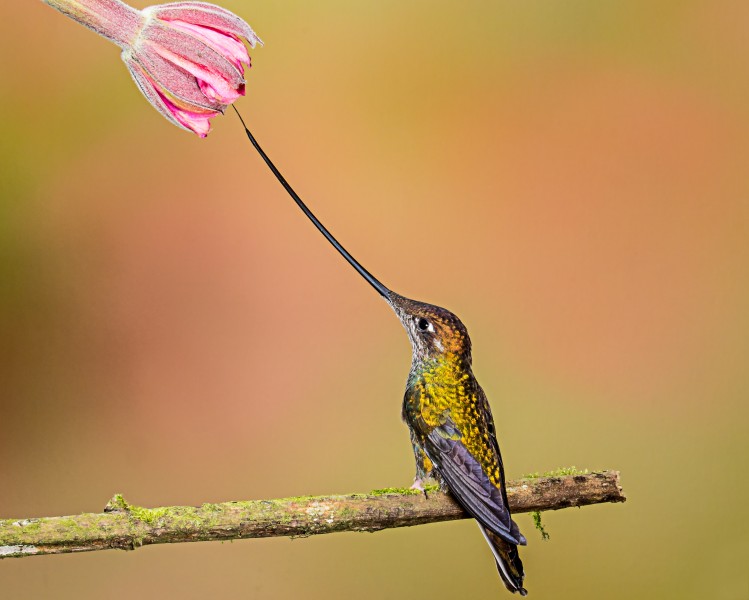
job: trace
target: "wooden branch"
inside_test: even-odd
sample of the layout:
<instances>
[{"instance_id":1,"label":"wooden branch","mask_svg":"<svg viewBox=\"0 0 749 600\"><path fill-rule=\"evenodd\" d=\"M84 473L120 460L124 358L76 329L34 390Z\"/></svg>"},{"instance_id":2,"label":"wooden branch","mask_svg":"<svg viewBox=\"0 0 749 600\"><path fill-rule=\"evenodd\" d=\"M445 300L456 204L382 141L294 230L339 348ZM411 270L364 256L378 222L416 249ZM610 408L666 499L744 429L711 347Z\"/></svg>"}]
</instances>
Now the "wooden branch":
<instances>
[{"instance_id":1,"label":"wooden branch","mask_svg":"<svg viewBox=\"0 0 749 600\"><path fill-rule=\"evenodd\" d=\"M426 496L413 490L387 489L369 493L338 496L304 497L209 504L198 507L177 506L148 509L129 505L120 495L115 496L102 513L92 513L63 517L33 518L17 520L0 520L0 558L115 549L129 550L151 544L288 536L298 537L343 531L378 531L383 529L459 519L468 517L448 494L433 490ZM553 477L535 477L509 482L507 491L512 512L544 511L607 502L624 502L625 497L619 483L619 473L614 470L594 473Z\"/></svg>"}]
</instances>

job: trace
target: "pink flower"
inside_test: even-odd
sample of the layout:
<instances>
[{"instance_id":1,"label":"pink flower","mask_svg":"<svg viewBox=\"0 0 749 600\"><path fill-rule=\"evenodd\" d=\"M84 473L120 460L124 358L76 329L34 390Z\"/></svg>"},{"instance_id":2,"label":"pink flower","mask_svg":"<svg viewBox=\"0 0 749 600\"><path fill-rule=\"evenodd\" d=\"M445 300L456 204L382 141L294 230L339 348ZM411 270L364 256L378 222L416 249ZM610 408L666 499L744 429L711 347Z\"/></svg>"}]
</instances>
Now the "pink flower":
<instances>
[{"instance_id":1,"label":"pink flower","mask_svg":"<svg viewBox=\"0 0 749 600\"><path fill-rule=\"evenodd\" d=\"M188 1L152 6L142 10L135 9L118 0L42 0L51 6L117 44L123 50L121 55L140 91L162 115L175 125L204 137L210 132L210 119L221 113L239 97L245 94L244 66L250 67L250 58L242 39L246 40L252 48L261 41L245 21L227 10L209 3Z\"/></svg>"}]
</instances>

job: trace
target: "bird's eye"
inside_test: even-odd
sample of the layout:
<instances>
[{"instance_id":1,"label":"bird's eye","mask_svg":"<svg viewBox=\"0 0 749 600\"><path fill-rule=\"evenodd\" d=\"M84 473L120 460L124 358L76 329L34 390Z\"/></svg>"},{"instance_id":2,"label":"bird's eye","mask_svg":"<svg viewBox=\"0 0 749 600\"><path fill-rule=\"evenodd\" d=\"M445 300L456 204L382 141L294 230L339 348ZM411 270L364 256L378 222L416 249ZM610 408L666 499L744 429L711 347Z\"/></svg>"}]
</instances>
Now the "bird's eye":
<instances>
[{"instance_id":1,"label":"bird's eye","mask_svg":"<svg viewBox=\"0 0 749 600\"><path fill-rule=\"evenodd\" d=\"M417 326L420 331L426 331L430 330L430 324L428 320L424 318L419 318L417 322Z\"/></svg>"}]
</instances>

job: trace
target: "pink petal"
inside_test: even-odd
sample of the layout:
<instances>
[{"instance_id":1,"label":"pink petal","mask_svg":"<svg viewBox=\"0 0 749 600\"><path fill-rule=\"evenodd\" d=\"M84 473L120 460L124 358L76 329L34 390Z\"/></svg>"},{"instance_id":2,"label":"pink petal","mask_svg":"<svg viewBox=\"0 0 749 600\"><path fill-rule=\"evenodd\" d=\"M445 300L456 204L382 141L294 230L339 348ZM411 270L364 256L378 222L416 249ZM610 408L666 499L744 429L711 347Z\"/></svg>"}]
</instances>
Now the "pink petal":
<instances>
[{"instance_id":1,"label":"pink petal","mask_svg":"<svg viewBox=\"0 0 749 600\"><path fill-rule=\"evenodd\" d=\"M198 38L231 61L241 73L244 73L242 63L249 65L250 59L246 48L244 44L232 35L228 35L206 27L178 20L168 20L169 26L183 31Z\"/></svg>"},{"instance_id":2,"label":"pink petal","mask_svg":"<svg viewBox=\"0 0 749 600\"><path fill-rule=\"evenodd\" d=\"M179 122L168 109L164 103L160 94L157 95L153 82L149 79L141 66L129 56L127 56L123 53L123 59L130 73L138 88L145 97L160 114L173 124L185 130L191 130Z\"/></svg>"},{"instance_id":3,"label":"pink petal","mask_svg":"<svg viewBox=\"0 0 749 600\"><path fill-rule=\"evenodd\" d=\"M158 86L167 92L169 97L174 98L182 107L187 105L203 109L218 111L223 111L225 104L208 97L202 89L194 76L161 56L154 50L152 44L141 44L137 56L137 60L148 76Z\"/></svg>"},{"instance_id":4,"label":"pink petal","mask_svg":"<svg viewBox=\"0 0 749 600\"><path fill-rule=\"evenodd\" d=\"M134 50L137 55L146 44L154 52L205 82L213 91L209 97L224 104L229 104L243 94L245 81L242 73L229 58L220 53L201 39L178 29L170 27L168 23L156 20L152 21L143 31L137 47Z\"/></svg>"},{"instance_id":5,"label":"pink petal","mask_svg":"<svg viewBox=\"0 0 749 600\"><path fill-rule=\"evenodd\" d=\"M219 113L207 114L194 112L182 109L177 106L164 96L156 88L156 92L177 121L182 125L196 133L199 137L203 138L207 136L211 129L210 119Z\"/></svg>"},{"instance_id":6,"label":"pink petal","mask_svg":"<svg viewBox=\"0 0 749 600\"><path fill-rule=\"evenodd\" d=\"M208 3L200 2L185 1L154 6L147 8L142 12L150 13L159 18L167 21L178 20L210 28L223 33L246 39L253 49L257 43L263 44L260 39L245 21L233 13L223 8Z\"/></svg>"},{"instance_id":7,"label":"pink petal","mask_svg":"<svg viewBox=\"0 0 749 600\"><path fill-rule=\"evenodd\" d=\"M195 133L201 137L206 137L210 130L210 119L221 112L213 111L209 110L202 112L186 110L178 106L161 92L157 84L151 79L143 68L134 58L122 56L137 86L149 102L168 120L179 127Z\"/></svg>"},{"instance_id":8,"label":"pink petal","mask_svg":"<svg viewBox=\"0 0 749 600\"><path fill-rule=\"evenodd\" d=\"M241 96L245 95L245 89L243 85L235 94L237 95L233 98L228 98L225 96L221 96L218 91L207 82L199 79L197 79L198 86L206 98L221 104L226 105L232 104L235 100Z\"/></svg>"},{"instance_id":9,"label":"pink petal","mask_svg":"<svg viewBox=\"0 0 749 600\"><path fill-rule=\"evenodd\" d=\"M232 103L238 98L244 94L244 85L240 84L236 88L220 74L211 71L204 66L176 54L161 46L154 44L151 49L165 59L178 66L194 76L197 79L201 89L209 99L227 105Z\"/></svg>"}]
</instances>

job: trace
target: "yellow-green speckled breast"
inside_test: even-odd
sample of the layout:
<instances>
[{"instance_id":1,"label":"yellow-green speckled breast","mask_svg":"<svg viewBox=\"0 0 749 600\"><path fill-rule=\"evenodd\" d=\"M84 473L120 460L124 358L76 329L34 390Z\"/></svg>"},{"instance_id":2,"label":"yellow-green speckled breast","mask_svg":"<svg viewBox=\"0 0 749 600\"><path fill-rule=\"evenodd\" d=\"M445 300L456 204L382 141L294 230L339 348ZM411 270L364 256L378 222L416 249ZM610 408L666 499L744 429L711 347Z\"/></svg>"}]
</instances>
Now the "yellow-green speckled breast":
<instances>
[{"instance_id":1,"label":"yellow-green speckled breast","mask_svg":"<svg viewBox=\"0 0 749 600\"><path fill-rule=\"evenodd\" d=\"M494 426L485 395L472 373L470 366L465 364L457 354L448 354L425 363L414 369L410 378L404 401L404 417L422 446L424 439L432 430L445 424L449 419L459 432L462 444L476 460L493 485L500 489L504 486L504 476L495 436Z\"/></svg>"}]
</instances>

